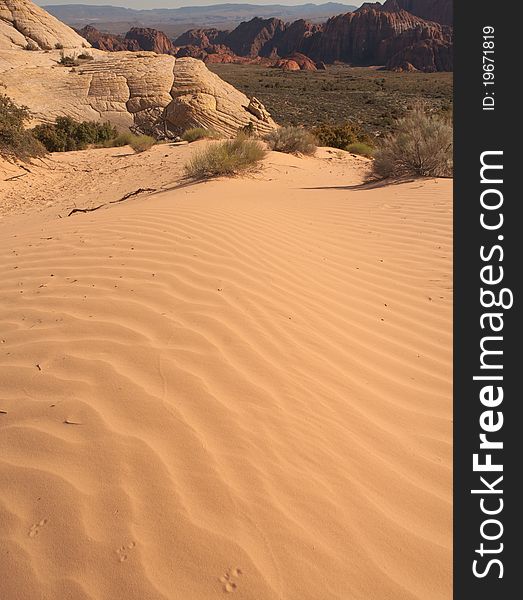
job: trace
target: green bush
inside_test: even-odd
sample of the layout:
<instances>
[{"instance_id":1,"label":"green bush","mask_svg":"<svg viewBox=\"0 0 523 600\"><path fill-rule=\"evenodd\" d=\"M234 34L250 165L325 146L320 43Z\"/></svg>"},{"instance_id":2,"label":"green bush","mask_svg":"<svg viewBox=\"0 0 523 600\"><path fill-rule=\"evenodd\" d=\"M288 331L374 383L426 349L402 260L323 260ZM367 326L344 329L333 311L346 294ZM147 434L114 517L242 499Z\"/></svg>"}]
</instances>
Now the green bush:
<instances>
[{"instance_id":1,"label":"green bush","mask_svg":"<svg viewBox=\"0 0 523 600\"><path fill-rule=\"evenodd\" d=\"M25 129L26 122L30 120L30 115L29 111L26 107L16 105L11 99L4 95L0 95L0 155L4 157L24 160L45 155L46 151L45 147L34 137L30 131Z\"/></svg>"},{"instance_id":2,"label":"green bush","mask_svg":"<svg viewBox=\"0 0 523 600\"><path fill-rule=\"evenodd\" d=\"M149 149L157 142L153 137L145 135L137 135L129 131L128 131L117 134L119 135L104 142L101 146L109 148L110 147L117 147L130 146L137 152L141 152Z\"/></svg>"},{"instance_id":3,"label":"green bush","mask_svg":"<svg viewBox=\"0 0 523 600\"><path fill-rule=\"evenodd\" d=\"M77 122L69 117L58 117L54 124L44 124L36 126L32 131L34 136L51 152L58 152L80 150L84 149L91 145L103 145L112 139L117 138L117 130L109 122L103 123L85 121L83 122Z\"/></svg>"},{"instance_id":4,"label":"green bush","mask_svg":"<svg viewBox=\"0 0 523 600\"><path fill-rule=\"evenodd\" d=\"M373 165L373 172L376 177L382 178L410 175L436 177L451 177L453 173L453 130L451 120L440 115L431 114L423 103L419 103L403 118L399 119L395 133L387 136L375 153L375 159Z\"/></svg>"},{"instance_id":5,"label":"green bush","mask_svg":"<svg viewBox=\"0 0 523 600\"><path fill-rule=\"evenodd\" d=\"M138 136L129 131L120 133L99 145L103 147L122 147L131 144L132 140Z\"/></svg>"},{"instance_id":6,"label":"green bush","mask_svg":"<svg viewBox=\"0 0 523 600\"><path fill-rule=\"evenodd\" d=\"M348 152L370 158L374 155L375 149L371 146L367 144L360 142L356 142L348 145L346 149Z\"/></svg>"},{"instance_id":7,"label":"green bush","mask_svg":"<svg viewBox=\"0 0 523 600\"><path fill-rule=\"evenodd\" d=\"M251 170L265 157L266 151L260 143L241 134L233 140L228 140L221 142L215 142L199 152L189 161L185 168L187 175L193 179L202 179L223 176L230 176Z\"/></svg>"},{"instance_id":8,"label":"green bush","mask_svg":"<svg viewBox=\"0 0 523 600\"><path fill-rule=\"evenodd\" d=\"M196 128L191 128L185 131L182 136L182 140L186 141L190 143L198 140L207 139L218 139L220 136L220 134L212 130L204 129L206 128L194 127Z\"/></svg>"},{"instance_id":9,"label":"green bush","mask_svg":"<svg viewBox=\"0 0 523 600\"><path fill-rule=\"evenodd\" d=\"M129 144L136 153L140 153L148 150L155 145L156 141L153 137L145 135L136 135L130 140Z\"/></svg>"},{"instance_id":10,"label":"green bush","mask_svg":"<svg viewBox=\"0 0 523 600\"><path fill-rule=\"evenodd\" d=\"M360 142L367 144L369 140L367 135L360 126L354 123L347 122L340 124L324 124L316 127L313 131L320 145L335 148L346 150L349 145Z\"/></svg>"},{"instance_id":11,"label":"green bush","mask_svg":"<svg viewBox=\"0 0 523 600\"><path fill-rule=\"evenodd\" d=\"M301 127L288 126L277 129L268 134L265 138L270 149L279 152L294 154L314 155L317 147L317 141L313 134Z\"/></svg>"}]
</instances>

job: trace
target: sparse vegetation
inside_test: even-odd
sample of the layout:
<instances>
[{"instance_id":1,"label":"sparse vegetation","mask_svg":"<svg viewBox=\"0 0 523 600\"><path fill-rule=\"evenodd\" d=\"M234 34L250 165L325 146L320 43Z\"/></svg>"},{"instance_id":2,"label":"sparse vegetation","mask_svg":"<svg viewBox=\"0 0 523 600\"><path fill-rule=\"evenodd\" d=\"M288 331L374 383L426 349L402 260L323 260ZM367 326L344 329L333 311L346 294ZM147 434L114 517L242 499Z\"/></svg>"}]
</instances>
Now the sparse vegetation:
<instances>
[{"instance_id":1,"label":"sparse vegetation","mask_svg":"<svg viewBox=\"0 0 523 600\"><path fill-rule=\"evenodd\" d=\"M78 122L68 117L58 117L54 123L38 125L32 131L34 137L40 141L49 152L59 152L81 150L91 147L120 147L128 145L137 153L143 152L150 149L157 141L152 137L145 135L137 135L129 131L120 133L109 122L101 123L89 121Z\"/></svg>"},{"instance_id":2,"label":"sparse vegetation","mask_svg":"<svg viewBox=\"0 0 523 600\"><path fill-rule=\"evenodd\" d=\"M221 136L218 132L199 127L195 127L186 130L181 137L182 137L182 140L192 143L192 142L204 139L217 139Z\"/></svg>"},{"instance_id":3,"label":"sparse vegetation","mask_svg":"<svg viewBox=\"0 0 523 600\"><path fill-rule=\"evenodd\" d=\"M235 139L212 143L206 148L197 153L188 163L185 168L188 177L195 179L203 179L222 176L231 176L254 169L266 155L266 150L259 142L244 135L240 134Z\"/></svg>"},{"instance_id":4,"label":"sparse vegetation","mask_svg":"<svg viewBox=\"0 0 523 600\"><path fill-rule=\"evenodd\" d=\"M245 136L248 137L252 137L250 138L256 137L256 133L257 133L254 125L252 121L248 121L250 122L244 126L240 129L240 133Z\"/></svg>"},{"instance_id":5,"label":"sparse vegetation","mask_svg":"<svg viewBox=\"0 0 523 600\"><path fill-rule=\"evenodd\" d=\"M61 43L56 43L55 45L55 49L59 50L63 50L64 48L63 44Z\"/></svg>"},{"instance_id":6,"label":"sparse vegetation","mask_svg":"<svg viewBox=\"0 0 523 600\"><path fill-rule=\"evenodd\" d=\"M155 138L147 135L139 135L135 134L130 131L120 133L115 137L108 140L101 144L104 147L118 147L129 146L137 152L142 152L151 148L156 142Z\"/></svg>"},{"instance_id":7,"label":"sparse vegetation","mask_svg":"<svg viewBox=\"0 0 523 600\"><path fill-rule=\"evenodd\" d=\"M103 123L86 121L82 122L78 122L68 117L60 117L52 124L44 124L36 126L32 131L33 135L43 144L48 151L53 152L58 152L80 150L84 149L91 145L104 145L111 140L116 138L118 133L116 129L109 122Z\"/></svg>"},{"instance_id":8,"label":"sparse vegetation","mask_svg":"<svg viewBox=\"0 0 523 600\"><path fill-rule=\"evenodd\" d=\"M134 135L129 142L129 144L133 150L137 153L145 152L151 148L155 145L156 141L153 137L146 135Z\"/></svg>"},{"instance_id":9,"label":"sparse vegetation","mask_svg":"<svg viewBox=\"0 0 523 600\"><path fill-rule=\"evenodd\" d=\"M62 49L60 56L59 64L63 66L70 67L76 67L85 62L94 60L94 56L90 53L86 51L81 52L80 54L76 54L74 51L73 54L66 54L64 50Z\"/></svg>"},{"instance_id":10,"label":"sparse vegetation","mask_svg":"<svg viewBox=\"0 0 523 600\"><path fill-rule=\"evenodd\" d=\"M368 133L372 140L394 130L398 119L405 115L409 105L415 97L424 97L432 110L437 113L452 112L453 92L453 73L398 73L363 67L352 67L348 65L329 65L327 70L295 72L290 78L288 73L258 65L208 64L209 69L248 95L259 98L276 121L282 125L300 125L310 130L322 124L351 122L360 126L363 131Z\"/></svg>"},{"instance_id":11,"label":"sparse vegetation","mask_svg":"<svg viewBox=\"0 0 523 600\"><path fill-rule=\"evenodd\" d=\"M63 50L60 55L60 57L59 64L63 66L70 67L80 66L78 65L80 64L77 59L76 55L67 55Z\"/></svg>"},{"instance_id":12,"label":"sparse vegetation","mask_svg":"<svg viewBox=\"0 0 523 600\"><path fill-rule=\"evenodd\" d=\"M314 135L302 127L289 126L280 128L268 134L265 138L270 149L279 152L294 154L298 154L311 155L315 153L317 146L317 141Z\"/></svg>"},{"instance_id":13,"label":"sparse vegetation","mask_svg":"<svg viewBox=\"0 0 523 600\"><path fill-rule=\"evenodd\" d=\"M453 131L450 119L430 112L426 103L417 103L406 116L399 120L394 134L390 134L385 138L375 154L373 169L374 175L379 178L394 177L409 175L439 177L451 177L453 173Z\"/></svg>"},{"instance_id":14,"label":"sparse vegetation","mask_svg":"<svg viewBox=\"0 0 523 600\"><path fill-rule=\"evenodd\" d=\"M314 133L322 146L347 150L349 146L358 143L367 143L369 138L367 134L363 132L362 128L359 125L349 122L338 124L324 124L314 129Z\"/></svg>"},{"instance_id":15,"label":"sparse vegetation","mask_svg":"<svg viewBox=\"0 0 523 600\"><path fill-rule=\"evenodd\" d=\"M46 154L46 149L32 134L29 130L25 129L25 125L30 119L30 115L29 111L26 107L17 105L6 95L0 94L0 155L6 158L11 159L27 160L31 158L42 156Z\"/></svg>"},{"instance_id":16,"label":"sparse vegetation","mask_svg":"<svg viewBox=\"0 0 523 600\"><path fill-rule=\"evenodd\" d=\"M356 142L348 145L346 149L348 152L370 158L374 155L375 151L373 147L368 144L360 142Z\"/></svg>"},{"instance_id":17,"label":"sparse vegetation","mask_svg":"<svg viewBox=\"0 0 523 600\"><path fill-rule=\"evenodd\" d=\"M127 145L131 145L131 142L138 136L130 131L126 131L120 133L115 137L109 139L100 145L104 147L122 147Z\"/></svg>"}]
</instances>

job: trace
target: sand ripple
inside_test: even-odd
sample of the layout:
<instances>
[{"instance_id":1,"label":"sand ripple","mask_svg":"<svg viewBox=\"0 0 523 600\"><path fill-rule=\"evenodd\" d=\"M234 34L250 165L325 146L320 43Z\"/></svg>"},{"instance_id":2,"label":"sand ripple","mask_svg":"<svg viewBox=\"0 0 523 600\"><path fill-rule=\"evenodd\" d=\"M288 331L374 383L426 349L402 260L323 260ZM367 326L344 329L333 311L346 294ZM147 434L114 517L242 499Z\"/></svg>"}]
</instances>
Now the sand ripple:
<instances>
[{"instance_id":1,"label":"sand ripple","mask_svg":"<svg viewBox=\"0 0 523 600\"><path fill-rule=\"evenodd\" d=\"M19 231L5 230L0 243L0 375L2 383L0 425L0 596L8 600L211 599L227 593L248 600L447 600L451 593L451 184L444 181L427 181L369 190L302 190L299 172L282 189L278 179L218 182L138 200L93 213L48 222Z\"/></svg>"}]
</instances>

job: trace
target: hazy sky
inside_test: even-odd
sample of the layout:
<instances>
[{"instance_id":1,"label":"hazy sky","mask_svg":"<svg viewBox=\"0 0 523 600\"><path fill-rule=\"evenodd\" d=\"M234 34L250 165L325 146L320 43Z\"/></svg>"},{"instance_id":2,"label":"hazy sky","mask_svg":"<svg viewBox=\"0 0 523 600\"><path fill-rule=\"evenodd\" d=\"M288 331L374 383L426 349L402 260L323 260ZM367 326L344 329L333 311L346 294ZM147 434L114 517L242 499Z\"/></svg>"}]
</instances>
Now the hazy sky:
<instances>
[{"instance_id":1,"label":"hazy sky","mask_svg":"<svg viewBox=\"0 0 523 600\"><path fill-rule=\"evenodd\" d=\"M75 4L103 5L122 6L130 8L175 8L183 6L203 6L215 4L239 3L268 5L270 4L297 5L309 3L318 4L325 4L325 0L219 0L35 0L38 5L52 5ZM351 0L332 0L343 4L356 6L362 4L362 0L351 2Z\"/></svg>"}]
</instances>

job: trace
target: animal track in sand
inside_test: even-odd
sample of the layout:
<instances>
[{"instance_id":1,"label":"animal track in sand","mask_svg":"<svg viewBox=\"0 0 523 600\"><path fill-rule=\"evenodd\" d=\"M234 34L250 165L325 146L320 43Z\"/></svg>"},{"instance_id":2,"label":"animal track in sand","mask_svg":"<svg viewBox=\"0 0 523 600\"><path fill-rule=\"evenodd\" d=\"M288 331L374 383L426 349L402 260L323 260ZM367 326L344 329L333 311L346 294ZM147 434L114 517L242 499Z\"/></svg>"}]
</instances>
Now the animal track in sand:
<instances>
[{"instance_id":1,"label":"animal track in sand","mask_svg":"<svg viewBox=\"0 0 523 600\"><path fill-rule=\"evenodd\" d=\"M242 570L239 568L231 568L226 571L224 575L219 579L223 586L223 592L228 593L234 592L237 588L237 584L235 580L242 575Z\"/></svg>"},{"instance_id":2,"label":"animal track in sand","mask_svg":"<svg viewBox=\"0 0 523 600\"><path fill-rule=\"evenodd\" d=\"M132 541L134 542L131 542L127 545L123 545L115 551L118 556L120 562L125 562L128 558L128 551L132 550L136 546L136 542Z\"/></svg>"},{"instance_id":3,"label":"animal track in sand","mask_svg":"<svg viewBox=\"0 0 523 600\"><path fill-rule=\"evenodd\" d=\"M29 537L33 538L37 536L40 532L40 529L45 526L48 522L48 518L43 518L39 523L35 524L32 525L28 533Z\"/></svg>"}]
</instances>

